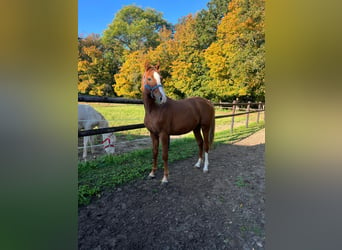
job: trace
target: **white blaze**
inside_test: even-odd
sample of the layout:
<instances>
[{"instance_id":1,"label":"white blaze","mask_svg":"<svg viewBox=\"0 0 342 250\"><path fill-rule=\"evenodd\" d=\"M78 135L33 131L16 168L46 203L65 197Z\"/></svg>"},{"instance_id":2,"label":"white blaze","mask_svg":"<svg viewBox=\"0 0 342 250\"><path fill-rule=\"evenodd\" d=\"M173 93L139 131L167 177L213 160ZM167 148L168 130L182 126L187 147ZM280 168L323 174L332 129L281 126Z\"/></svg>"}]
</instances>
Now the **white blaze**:
<instances>
[{"instance_id":1,"label":"white blaze","mask_svg":"<svg viewBox=\"0 0 342 250\"><path fill-rule=\"evenodd\" d=\"M161 85L161 79L159 73L155 71L153 74L153 75L156 80L158 85Z\"/></svg>"},{"instance_id":2,"label":"white blaze","mask_svg":"<svg viewBox=\"0 0 342 250\"><path fill-rule=\"evenodd\" d=\"M165 103L167 99L163 87L159 87L159 90L162 96L162 100L161 103ZM160 76L158 72L154 72L153 75L156 81L157 81L157 85L158 85L162 86L161 81L161 80Z\"/></svg>"}]
</instances>

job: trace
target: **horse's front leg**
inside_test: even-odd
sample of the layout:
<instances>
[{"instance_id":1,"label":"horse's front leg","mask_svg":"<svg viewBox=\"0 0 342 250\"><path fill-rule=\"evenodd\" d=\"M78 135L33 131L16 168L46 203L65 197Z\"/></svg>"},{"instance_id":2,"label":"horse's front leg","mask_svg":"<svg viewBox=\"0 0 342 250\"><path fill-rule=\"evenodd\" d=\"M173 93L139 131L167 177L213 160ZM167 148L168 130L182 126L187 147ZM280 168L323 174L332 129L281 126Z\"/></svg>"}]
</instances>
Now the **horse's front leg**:
<instances>
[{"instance_id":1,"label":"horse's front leg","mask_svg":"<svg viewBox=\"0 0 342 250\"><path fill-rule=\"evenodd\" d=\"M164 175L162 180L162 184L168 182L168 177L169 173L168 168L168 152L169 148L170 136L167 134L163 134L161 135L162 147L162 157L164 164Z\"/></svg>"},{"instance_id":2,"label":"horse's front leg","mask_svg":"<svg viewBox=\"0 0 342 250\"><path fill-rule=\"evenodd\" d=\"M158 154L159 140L159 136L150 132L150 136L152 140L153 150L152 148L153 154L153 161L152 170L149 175L149 178L153 178L155 177L155 173L157 169L157 160Z\"/></svg>"}]
</instances>

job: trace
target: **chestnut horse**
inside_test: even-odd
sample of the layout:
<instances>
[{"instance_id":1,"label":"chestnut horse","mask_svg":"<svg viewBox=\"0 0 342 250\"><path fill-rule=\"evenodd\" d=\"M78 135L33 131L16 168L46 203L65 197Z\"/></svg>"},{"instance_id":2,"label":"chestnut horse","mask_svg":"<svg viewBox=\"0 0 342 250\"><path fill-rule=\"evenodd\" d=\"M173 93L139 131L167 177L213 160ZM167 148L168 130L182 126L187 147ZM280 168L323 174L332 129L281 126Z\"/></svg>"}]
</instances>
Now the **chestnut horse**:
<instances>
[{"instance_id":1,"label":"chestnut horse","mask_svg":"<svg viewBox=\"0 0 342 250\"><path fill-rule=\"evenodd\" d=\"M153 146L153 161L152 170L148 176L154 179L157 168L157 161L159 142L160 138L162 145L162 157L164 164L164 175L161 183L168 183L168 155L170 135L178 135L187 133L193 131L195 137L199 148L198 160L194 167L200 168L203 161L203 147L205 152L203 173L208 172L208 167L209 163L208 156L208 152L214 138L215 120L215 115L214 106L206 99L199 97L194 97L181 100L175 100L168 98L165 94L161 81L161 76L159 72L159 65L154 66L145 63L145 72L142 79L142 88L145 113L144 123L150 134ZM202 129L203 136L200 134Z\"/></svg>"}]
</instances>

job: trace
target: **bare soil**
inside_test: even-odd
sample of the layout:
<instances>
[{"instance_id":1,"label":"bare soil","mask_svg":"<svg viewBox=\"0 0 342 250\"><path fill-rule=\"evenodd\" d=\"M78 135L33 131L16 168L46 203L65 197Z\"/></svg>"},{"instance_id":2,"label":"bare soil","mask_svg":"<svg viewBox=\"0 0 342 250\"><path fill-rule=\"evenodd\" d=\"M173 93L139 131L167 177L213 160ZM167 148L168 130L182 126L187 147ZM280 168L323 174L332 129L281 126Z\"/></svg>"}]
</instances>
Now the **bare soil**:
<instances>
[{"instance_id":1,"label":"bare soil","mask_svg":"<svg viewBox=\"0 0 342 250\"><path fill-rule=\"evenodd\" d=\"M209 152L209 173L205 174L192 166L197 162L197 156L170 164L170 170L169 183L161 186L162 170L158 171L155 179L137 180L104 193L101 197L93 201L90 205L79 207L79 249L265 249L265 171L264 162L265 140L265 130L263 129L243 140L230 144L221 145Z\"/></svg>"}]
</instances>

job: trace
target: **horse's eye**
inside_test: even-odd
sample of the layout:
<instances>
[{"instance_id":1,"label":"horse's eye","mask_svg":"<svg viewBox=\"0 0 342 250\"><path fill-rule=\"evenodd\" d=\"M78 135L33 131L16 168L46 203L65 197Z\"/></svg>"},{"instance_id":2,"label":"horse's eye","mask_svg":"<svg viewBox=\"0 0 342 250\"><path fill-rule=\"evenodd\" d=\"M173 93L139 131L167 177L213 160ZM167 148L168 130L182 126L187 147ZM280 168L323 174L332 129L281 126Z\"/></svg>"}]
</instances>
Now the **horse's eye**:
<instances>
[{"instance_id":1,"label":"horse's eye","mask_svg":"<svg viewBox=\"0 0 342 250\"><path fill-rule=\"evenodd\" d=\"M153 80L149 77L148 80L149 81Z\"/></svg>"}]
</instances>

